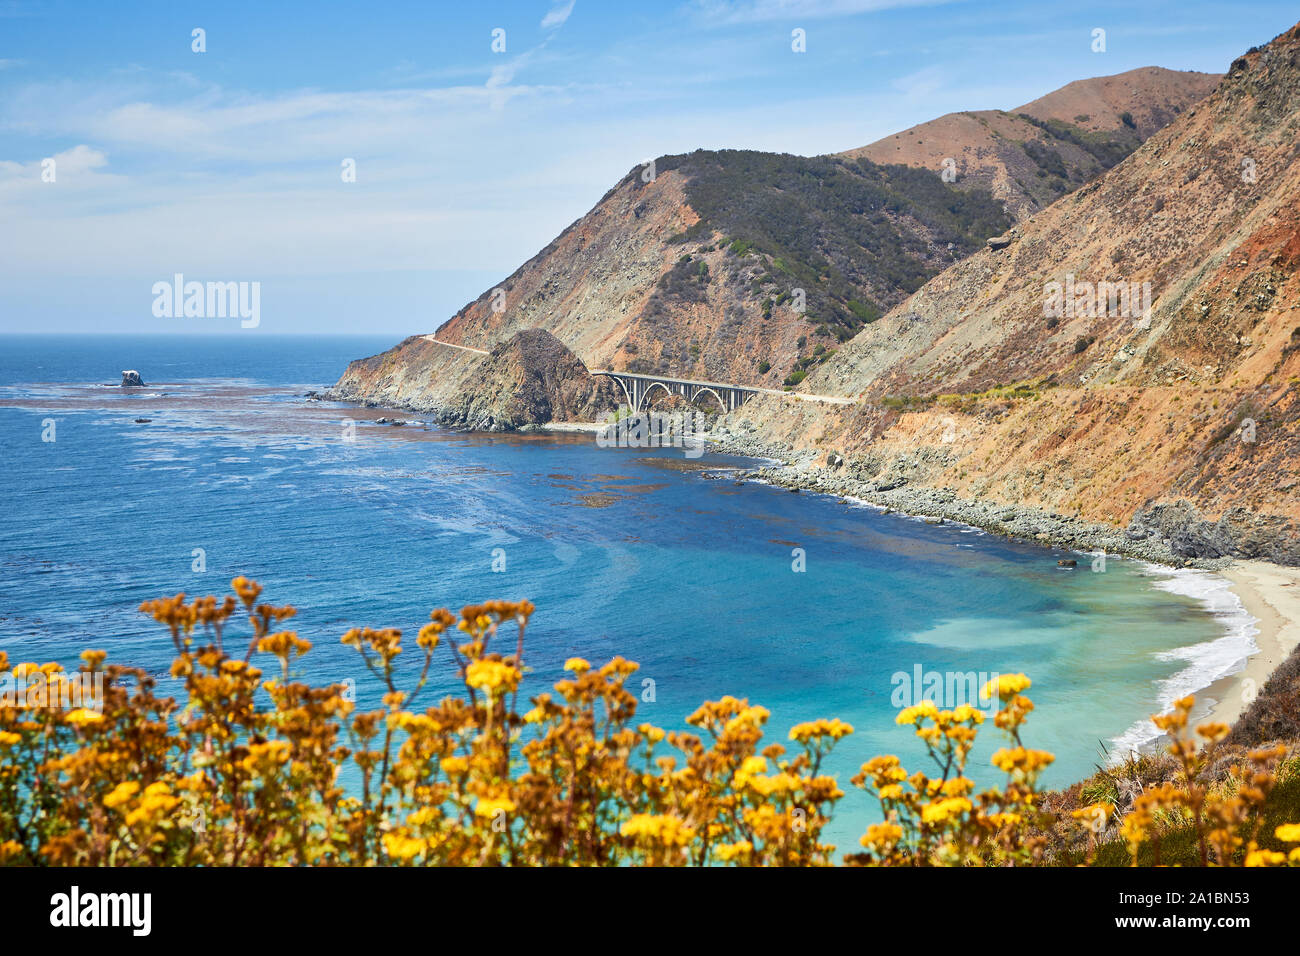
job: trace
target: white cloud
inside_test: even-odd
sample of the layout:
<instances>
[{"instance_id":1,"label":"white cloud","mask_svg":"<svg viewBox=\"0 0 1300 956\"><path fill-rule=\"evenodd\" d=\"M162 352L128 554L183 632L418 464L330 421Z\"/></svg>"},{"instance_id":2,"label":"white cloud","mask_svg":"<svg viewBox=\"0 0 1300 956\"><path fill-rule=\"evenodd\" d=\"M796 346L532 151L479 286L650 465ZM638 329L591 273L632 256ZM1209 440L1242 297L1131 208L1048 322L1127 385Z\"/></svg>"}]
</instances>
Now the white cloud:
<instances>
[{"instance_id":1,"label":"white cloud","mask_svg":"<svg viewBox=\"0 0 1300 956\"><path fill-rule=\"evenodd\" d=\"M32 276L144 276L188 273L251 278L268 275L335 277L391 271L509 273L590 208L612 184L646 157L705 148L747 148L807 154L847 149L971 102L1007 105L1025 101L1043 89L944 88L940 103L918 102L883 83L862 84L860 94L812 97L774 123L772 102L760 96L698 101L701 76L683 65L706 61L730 82L760 68L750 57L731 55L722 34L705 31L690 51L665 46L653 82L640 81L642 44L631 40L596 64L540 45L517 55L484 59L477 77L449 76L450 87L249 92L198 81L184 85L160 71L114 71L97 78L13 86L0 103L0 286ZM61 147L58 186L40 184L39 158L48 141ZM912 93L944 78L924 70L897 83ZM342 159L356 159L357 182L340 181ZM524 72L541 79L561 78L562 86L519 83ZM423 316L416 327L433 326L446 315ZM1033 83L1020 75L1000 82Z\"/></svg>"},{"instance_id":2,"label":"white cloud","mask_svg":"<svg viewBox=\"0 0 1300 956\"><path fill-rule=\"evenodd\" d=\"M94 190L109 182L121 185L123 178L96 172L107 166L108 160L103 152L80 143L71 149L59 152L50 156L23 162L0 159L0 209L6 200L41 194L47 197L51 196L50 190L56 190L55 195L71 191L81 195L87 189ZM47 181L44 177L49 159L53 161L53 182Z\"/></svg>"},{"instance_id":3,"label":"white cloud","mask_svg":"<svg viewBox=\"0 0 1300 956\"><path fill-rule=\"evenodd\" d=\"M274 96L253 96L207 87L196 95L164 103L131 85L114 92L103 84L91 89L62 84L27 87L0 103L0 127L42 137L77 137L149 154L156 160L167 157L270 164L403 149L432 138L448 139L447 130L469 131L488 122L486 112L516 98L542 99L564 95L558 88L512 84L519 64L508 64L483 86L460 86L435 89L363 90L342 92L294 91Z\"/></svg>"},{"instance_id":4,"label":"white cloud","mask_svg":"<svg viewBox=\"0 0 1300 956\"><path fill-rule=\"evenodd\" d=\"M564 24L570 16L575 6L576 0L570 0L566 2L562 0L554 5L543 18L540 24L541 28L546 29L556 28Z\"/></svg>"}]
</instances>

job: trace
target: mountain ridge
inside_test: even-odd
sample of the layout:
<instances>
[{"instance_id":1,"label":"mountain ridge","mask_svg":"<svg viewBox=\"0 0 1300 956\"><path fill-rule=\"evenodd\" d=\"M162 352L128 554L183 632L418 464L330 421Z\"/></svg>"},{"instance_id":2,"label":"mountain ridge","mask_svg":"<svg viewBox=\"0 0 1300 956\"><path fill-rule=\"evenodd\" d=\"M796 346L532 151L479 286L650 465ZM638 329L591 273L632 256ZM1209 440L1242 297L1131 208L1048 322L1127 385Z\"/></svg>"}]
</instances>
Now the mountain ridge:
<instances>
[{"instance_id":1,"label":"mountain ridge","mask_svg":"<svg viewBox=\"0 0 1300 956\"><path fill-rule=\"evenodd\" d=\"M936 171L840 156L803 157L731 149L660 157L651 168L634 167L593 207L494 289L487 290L436 329L440 340L487 350L528 327L545 327L589 366L778 388L797 384L840 346L929 279L1011 225L1013 219L988 188L970 182L945 183ZM410 338L385 354L352 364L332 391L349 400L435 411L472 383L475 359ZM1196 96L1195 88L1179 93L1179 101ZM1065 169L1077 178L1085 174L1072 164Z\"/></svg>"},{"instance_id":2,"label":"mountain ridge","mask_svg":"<svg viewBox=\"0 0 1300 956\"><path fill-rule=\"evenodd\" d=\"M951 113L838 155L941 171L949 159L957 182L987 187L1018 222L1115 163L1123 150L1148 138L1213 89L1223 75L1148 66L1117 74L1078 80L1011 110L976 110Z\"/></svg>"}]
</instances>

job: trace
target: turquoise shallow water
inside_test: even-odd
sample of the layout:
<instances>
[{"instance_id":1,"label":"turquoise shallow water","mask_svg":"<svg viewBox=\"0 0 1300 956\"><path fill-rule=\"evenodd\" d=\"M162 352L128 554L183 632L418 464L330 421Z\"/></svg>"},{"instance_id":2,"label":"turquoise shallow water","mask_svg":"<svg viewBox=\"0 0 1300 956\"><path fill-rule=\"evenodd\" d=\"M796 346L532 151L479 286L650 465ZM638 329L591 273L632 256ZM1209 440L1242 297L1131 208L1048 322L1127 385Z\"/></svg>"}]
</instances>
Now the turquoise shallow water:
<instances>
[{"instance_id":1,"label":"turquoise shallow water","mask_svg":"<svg viewBox=\"0 0 1300 956\"><path fill-rule=\"evenodd\" d=\"M301 393L332 382L349 359L384 349L389 340L273 338L252 334L227 338L0 338L0 435L9 451L0 518L0 645L12 658L71 661L87 645L163 674L170 661L170 640L134 610L141 600L163 594L220 592L236 573L258 578L269 600L296 603L298 631L316 643L303 669L316 682L355 679L363 705L377 701L377 689L337 637L350 625L419 627L430 609L492 598L530 598L538 607L528 638L534 692L560 676L563 659L577 654L599 663L618 653L639 663L655 690L641 717L674 728L703 700L733 693L770 708L774 737L803 719L838 715L856 726L829 766L848 792L829 834L848 850L874 810L847 782L862 761L879 752L898 752L909 768L921 769L919 745L893 722L895 675L1027 672L1037 706L1026 739L1059 755L1047 782L1061 786L1090 772L1106 745L1140 743L1142 719L1171 695L1203 686L1242 657L1250 639L1214 578L1170 574L1111 557L1103 574L1055 567L1063 552L751 483L738 485L726 472L745 461L711 454L689 463L679 451L598 448L590 435L490 437L372 424L382 412L309 403ZM96 384L118 382L122 368L138 368L150 387L134 395ZM996 731L989 727L974 762L981 780ZM344 417L357 419L355 442L344 441ZM193 572L194 549L203 549L207 570ZM1210 592L1220 598L1218 617L1205 611ZM451 691L451 675L442 673L433 689ZM793 571L795 548L802 549L806 571ZM56 441L41 439L54 419Z\"/></svg>"}]
</instances>

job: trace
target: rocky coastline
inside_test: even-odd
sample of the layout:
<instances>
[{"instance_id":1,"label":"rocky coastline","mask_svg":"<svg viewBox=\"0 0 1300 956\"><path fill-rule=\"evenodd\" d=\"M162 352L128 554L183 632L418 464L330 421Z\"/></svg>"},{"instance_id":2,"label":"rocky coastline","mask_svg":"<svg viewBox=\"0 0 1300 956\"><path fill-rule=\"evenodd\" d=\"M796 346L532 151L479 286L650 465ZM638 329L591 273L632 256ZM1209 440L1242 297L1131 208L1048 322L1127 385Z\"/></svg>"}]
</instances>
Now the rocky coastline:
<instances>
[{"instance_id":1,"label":"rocky coastline","mask_svg":"<svg viewBox=\"0 0 1300 956\"><path fill-rule=\"evenodd\" d=\"M720 420L706 437L712 450L726 454L772 460L779 463L747 471L743 475L794 491L805 491L861 500L887 510L915 516L970 525L1000 535L1025 539L1060 549L1133 558L1169 566L1216 570L1228 567L1238 555L1193 553L1187 548L1188 529L1147 523L1137 517L1127 530L1029 507L960 498L952 490L899 483L897 478L863 475L860 464L842 459L834 466L819 463L825 454L774 446L750 435L742 422L736 429Z\"/></svg>"},{"instance_id":2,"label":"rocky coastline","mask_svg":"<svg viewBox=\"0 0 1300 956\"><path fill-rule=\"evenodd\" d=\"M1221 571L1237 560L1263 560L1282 565L1300 566L1300 543L1268 536L1268 528L1256 528L1254 536L1247 541L1226 522L1206 522L1188 508L1175 505L1158 505L1138 513L1126 529L1027 506L961 498L950 489L912 484L895 472L873 474L863 462L815 451L776 445L759 438L757 428L743 418L725 416L714 419L704 436L712 452L774 462L769 465L740 471L742 477L789 489L860 500L891 512L969 525L1000 535L1028 540L1059 549L1132 558L1173 567ZM484 430L467 421L462 410L428 403L395 406L327 390L316 394L319 398L384 409L420 412L435 426L458 431ZM491 429L527 432L549 430L549 424L529 424L501 427ZM577 426L558 425L555 430L571 430Z\"/></svg>"}]
</instances>

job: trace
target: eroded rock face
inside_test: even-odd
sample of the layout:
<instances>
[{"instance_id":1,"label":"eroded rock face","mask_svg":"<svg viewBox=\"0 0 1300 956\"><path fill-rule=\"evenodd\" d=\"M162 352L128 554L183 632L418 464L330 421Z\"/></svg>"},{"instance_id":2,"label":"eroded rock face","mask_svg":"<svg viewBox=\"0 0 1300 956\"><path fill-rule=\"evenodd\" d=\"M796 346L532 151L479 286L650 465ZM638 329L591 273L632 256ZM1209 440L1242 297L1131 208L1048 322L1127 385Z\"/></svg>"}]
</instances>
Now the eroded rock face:
<instances>
[{"instance_id":1,"label":"eroded rock face","mask_svg":"<svg viewBox=\"0 0 1300 956\"><path fill-rule=\"evenodd\" d=\"M1019 235L1002 250L982 250L939 275L840 349L802 383L807 392L858 397L854 406L798 406L764 395L744 407L758 429L749 442L807 451L836 446L889 505L950 489L964 501L1034 509L1122 532L1127 547L1176 561L1252 557L1300 565L1300 174L1300 141L1284 132L1300 123L1300 29L1299 25L1237 61L1217 89L1096 180L1018 224ZM1051 308L1053 287L1081 281L1094 291L1124 283L1130 295L1058 316ZM1012 527L1016 533L1058 535L1026 518Z\"/></svg>"},{"instance_id":2,"label":"eroded rock face","mask_svg":"<svg viewBox=\"0 0 1300 956\"><path fill-rule=\"evenodd\" d=\"M594 421L602 412L616 409L621 395L616 383L607 378L592 375L577 356L548 331L534 328L521 331L492 349L439 413L440 424L480 431L511 431L530 424Z\"/></svg>"},{"instance_id":3,"label":"eroded rock face","mask_svg":"<svg viewBox=\"0 0 1300 956\"><path fill-rule=\"evenodd\" d=\"M145 384L137 370L123 370L121 386L126 387L144 387Z\"/></svg>"},{"instance_id":4,"label":"eroded rock face","mask_svg":"<svg viewBox=\"0 0 1300 956\"><path fill-rule=\"evenodd\" d=\"M1134 534L1145 533L1165 538L1172 552L1179 557L1198 559L1227 557L1256 558L1289 565L1300 565L1300 540L1293 525L1283 516L1257 513L1246 507L1230 508L1213 520L1207 519L1187 502L1181 500L1152 505L1136 514L1128 530Z\"/></svg>"}]
</instances>

